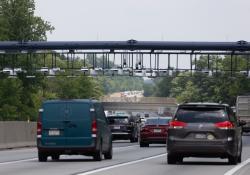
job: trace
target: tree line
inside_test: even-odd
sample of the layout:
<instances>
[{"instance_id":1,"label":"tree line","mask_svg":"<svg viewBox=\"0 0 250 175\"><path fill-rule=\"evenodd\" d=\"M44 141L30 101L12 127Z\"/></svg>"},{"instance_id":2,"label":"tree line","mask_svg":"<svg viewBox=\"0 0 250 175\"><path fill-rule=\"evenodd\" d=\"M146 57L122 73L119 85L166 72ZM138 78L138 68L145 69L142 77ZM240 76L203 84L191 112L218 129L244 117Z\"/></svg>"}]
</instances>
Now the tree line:
<instances>
[{"instance_id":1,"label":"tree line","mask_svg":"<svg viewBox=\"0 0 250 175\"><path fill-rule=\"evenodd\" d=\"M44 100L51 99L66 99L93 98L98 99L104 94L126 90L135 89L142 90L142 80L137 78L107 77L94 77L80 76L69 78L63 76L54 78L48 78L34 71L34 67L40 67L44 64L40 61L35 62L31 61L27 61L27 56L31 57L31 60L44 60L48 63L52 58L52 50L51 53L44 56L32 54L28 55L22 54L15 58L15 55L8 54L4 55L0 55L0 69L2 70L6 67L13 67L18 66L23 68L25 72L20 73L14 78L9 78L9 76L3 73L0 73L0 120L4 121L8 120L28 120L32 121L36 120L39 107ZM34 14L35 8L35 4L34 0L0 0L0 41L18 41L22 42L31 41L47 41L47 32L53 32L54 28L49 22ZM67 67L67 61L64 55L58 55L57 61L58 67ZM74 64L78 67L90 64L90 59L85 63L80 58L76 58ZM27 75L35 75L35 78L27 78ZM101 58L98 58L98 62L101 64Z\"/></svg>"},{"instance_id":2,"label":"tree line","mask_svg":"<svg viewBox=\"0 0 250 175\"><path fill-rule=\"evenodd\" d=\"M241 55L228 55L228 56L200 56L197 61L192 63L194 68L196 64L196 71L191 72L189 71L185 72L181 72L177 77L168 77L156 79L154 80L154 84L146 85L145 92L148 96L175 97L179 103L188 102L215 102L226 103L231 105L235 105L236 99L238 95L250 95L250 80L248 75L249 67L249 56ZM208 67L213 75L209 76L208 72L204 73L205 72L201 70L208 70ZM208 61L208 57L209 57L210 61Z\"/></svg>"}]
</instances>

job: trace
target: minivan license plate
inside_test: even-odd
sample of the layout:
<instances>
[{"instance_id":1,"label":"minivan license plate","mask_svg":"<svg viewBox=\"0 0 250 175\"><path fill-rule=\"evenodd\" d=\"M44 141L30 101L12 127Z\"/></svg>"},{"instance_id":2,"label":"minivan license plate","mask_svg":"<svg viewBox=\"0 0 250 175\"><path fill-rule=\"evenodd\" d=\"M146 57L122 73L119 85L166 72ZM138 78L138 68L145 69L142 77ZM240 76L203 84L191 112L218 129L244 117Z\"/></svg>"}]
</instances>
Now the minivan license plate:
<instances>
[{"instance_id":1,"label":"minivan license plate","mask_svg":"<svg viewBox=\"0 0 250 175\"><path fill-rule=\"evenodd\" d=\"M206 135L204 134L195 134L195 138L198 139L205 139L206 137Z\"/></svg>"},{"instance_id":2,"label":"minivan license plate","mask_svg":"<svg viewBox=\"0 0 250 175\"><path fill-rule=\"evenodd\" d=\"M49 136L59 136L60 135L60 131L58 130L49 130Z\"/></svg>"}]
</instances>

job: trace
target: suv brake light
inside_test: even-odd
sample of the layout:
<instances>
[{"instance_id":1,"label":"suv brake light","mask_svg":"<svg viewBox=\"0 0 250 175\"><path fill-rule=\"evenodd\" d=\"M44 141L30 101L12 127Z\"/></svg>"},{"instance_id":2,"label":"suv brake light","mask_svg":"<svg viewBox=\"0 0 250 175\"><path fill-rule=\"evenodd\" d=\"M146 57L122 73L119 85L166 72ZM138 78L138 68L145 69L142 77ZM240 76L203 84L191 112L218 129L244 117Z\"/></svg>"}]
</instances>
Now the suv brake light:
<instances>
[{"instance_id":1,"label":"suv brake light","mask_svg":"<svg viewBox=\"0 0 250 175\"><path fill-rule=\"evenodd\" d=\"M220 129L225 129L225 130L234 128L234 124L232 122L228 121L223 121L225 122L221 122L215 123L215 126Z\"/></svg>"},{"instance_id":2,"label":"suv brake light","mask_svg":"<svg viewBox=\"0 0 250 175\"><path fill-rule=\"evenodd\" d=\"M180 129L184 128L187 124L183 122L179 121L171 121L169 124L169 128Z\"/></svg>"},{"instance_id":3,"label":"suv brake light","mask_svg":"<svg viewBox=\"0 0 250 175\"><path fill-rule=\"evenodd\" d=\"M97 133L97 123L95 118L92 122L92 137L96 137Z\"/></svg>"}]
</instances>

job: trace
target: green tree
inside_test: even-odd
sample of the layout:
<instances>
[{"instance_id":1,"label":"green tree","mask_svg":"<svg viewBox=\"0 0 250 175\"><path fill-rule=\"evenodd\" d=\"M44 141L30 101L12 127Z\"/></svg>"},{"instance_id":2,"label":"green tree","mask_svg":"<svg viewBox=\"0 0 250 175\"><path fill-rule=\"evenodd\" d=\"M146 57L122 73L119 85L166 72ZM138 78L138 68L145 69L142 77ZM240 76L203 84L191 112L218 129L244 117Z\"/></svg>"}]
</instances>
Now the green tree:
<instances>
[{"instance_id":1,"label":"green tree","mask_svg":"<svg viewBox=\"0 0 250 175\"><path fill-rule=\"evenodd\" d=\"M45 40L47 39L46 34L47 30L51 32L55 28L51 26L49 22L45 21L40 17L35 16L34 14L35 8L35 4L34 0L1 0L0 3L0 22L1 26L5 26L0 28L0 35L3 39L7 40L16 41L38 41Z\"/></svg>"},{"instance_id":2,"label":"green tree","mask_svg":"<svg viewBox=\"0 0 250 175\"><path fill-rule=\"evenodd\" d=\"M21 98L22 88L22 84L20 80L16 79L10 79L4 78L6 79L0 79L0 120L16 120L21 118L22 117L20 113L22 106Z\"/></svg>"},{"instance_id":3,"label":"green tree","mask_svg":"<svg viewBox=\"0 0 250 175\"><path fill-rule=\"evenodd\" d=\"M0 40L17 41L41 41L46 40L46 32L50 31L50 32L54 29L49 23L41 18L34 15L35 5L34 0L0 0ZM0 98L0 108L2 112L1 117L7 118L11 120L17 117L17 115L19 120L26 119L33 119L37 112L37 106L40 102L35 101L39 99L37 96L43 82L42 78L38 77L35 79L27 79L25 74L21 74L15 81L18 82L18 88L17 88L11 84L7 87L8 91L4 90L6 87L1 89ZM27 64L26 60L26 56L19 56L14 63L20 67L27 69L27 74L29 74L33 71L34 63L30 62ZM13 67L13 55L5 55L4 58L5 61L3 67ZM10 81L6 77L1 75L1 81L3 81L3 86L7 83L4 81ZM3 100L7 98L14 98L15 103L12 102L12 100ZM18 99L20 100L16 100L17 97L14 92L19 92Z\"/></svg>"}]
</instances>

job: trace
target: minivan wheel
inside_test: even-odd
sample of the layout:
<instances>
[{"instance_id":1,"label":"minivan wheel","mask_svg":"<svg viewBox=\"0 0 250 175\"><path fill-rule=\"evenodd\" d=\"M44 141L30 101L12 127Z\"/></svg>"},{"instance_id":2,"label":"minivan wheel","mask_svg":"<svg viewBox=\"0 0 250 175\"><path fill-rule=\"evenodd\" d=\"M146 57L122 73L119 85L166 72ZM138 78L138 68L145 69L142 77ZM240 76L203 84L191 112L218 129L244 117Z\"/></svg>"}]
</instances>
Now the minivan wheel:
<instances>
[{"instance_id":1,"label":"minivan wheel","mask_svg":"<svg viewBox=\"0 0 250 175\"><path fill-rule=\"evenodd\" d=\"M113 153L112 144L111 144L108 152L104 154L104 158L107 159L112 159Z\"/></svg>"},{"instance_id":2,"label":"minivan wheel","mask_svg":"<svg viewBox=\"0 0 250 175\"><path fill-rule=\"evenodd\" d=\"M177 160L175 156L171 155L167 155L167 163L170 164L176 164L177 162Z\"/></svg>"},{"instance_id":3,"label":"minivan wheel","mask_svg":"<svg viewBox=\"0 0 250 175\"><path fill-rule=\"evenodd\" d=\"M178 163L181 163L179 164L183 163L183 157L182 156L178 156L176 159Z\"/></svg>"},{"instance_id":4,"label":"minivan wheel","mask_svg":"<svg viewBox=\"0 0 250 175\"><path fill-rule=\"evenodd\" d=\"M241 153L238 157L238 163L241 163L242 161L242 157Z\"/></svg>"},{"instance_id":5,"label":"minivan wheel","mask_svg":"<svg viewBox=\"0 0 250 175\"><path fill-rule=\"evenodd\" d=\"M39 151L38 152L38 158L39 162L46 162L47 160L47 155Z\"/></svg>"},{"instance_id":6,"label":"minivan wheel","mask_svg":"<svg viewBox=\"0 0 250 175\"><path fill-rule=\"evenodd\" d=\"M51 156L52 160L57 161L60 159L60 155L56 154L57 155L53 155Z\"/></svg>"},{"instance_id":7,"label":"minivan wheel","mask_svg":"<svg viewBox=\"0 0 250 175\"><path fill-rule=\"evenodd\" d=\"M231 156L231 154L228 158L228 163L231 165L236 165L238 162L238 156Z\"/></svg>"}]
</instances>

